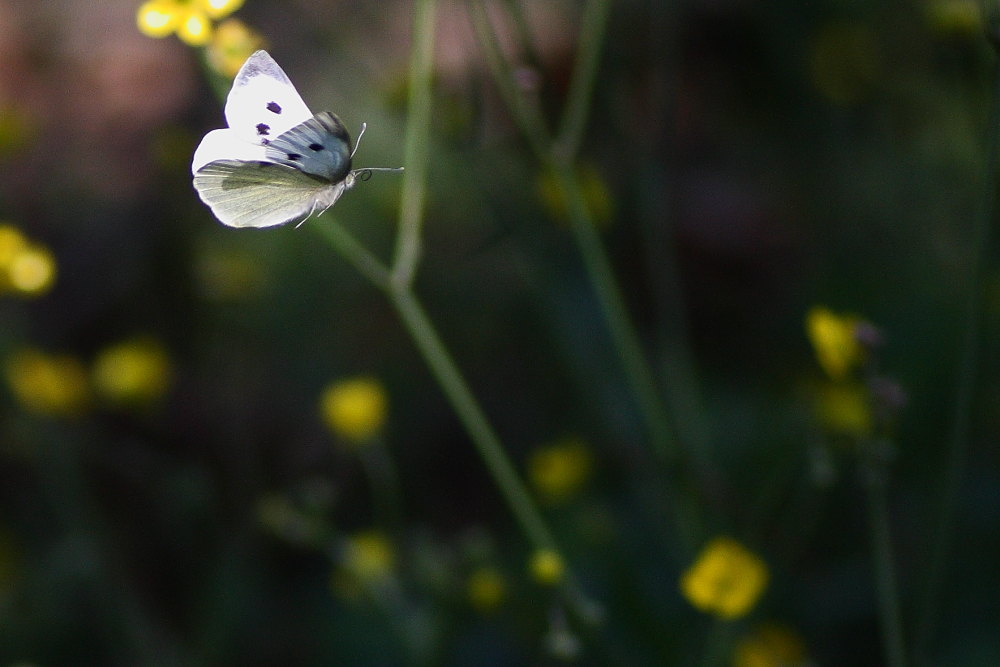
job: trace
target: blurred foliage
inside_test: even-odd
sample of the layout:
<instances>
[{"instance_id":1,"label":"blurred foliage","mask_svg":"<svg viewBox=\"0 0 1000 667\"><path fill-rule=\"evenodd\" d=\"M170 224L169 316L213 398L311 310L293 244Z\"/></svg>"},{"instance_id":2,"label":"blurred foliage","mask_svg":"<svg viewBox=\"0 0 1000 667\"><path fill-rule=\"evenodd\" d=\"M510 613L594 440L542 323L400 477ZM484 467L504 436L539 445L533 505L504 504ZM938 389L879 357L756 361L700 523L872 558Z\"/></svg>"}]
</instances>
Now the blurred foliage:
<instances>
[{"instance_id":1,"label":"blurred foliage","mask_svg":"<svg viewBox=\"0 0 1000 667\"><path fill-rule=\"evenodd\" d=\"M532 156L489 72L462 1L439 4L428 191L417 291L555 533L561 552L538 550L518 529L467 435L387 301L325 243L316 228L340 224L383 258L392 253L400 185L390 176L359 184L325 215L298 228L237 231L219 226L191 188L190 156L203 133L223 125L222 99L242 58L265 43L313 110L333 109L351 129L369 124L356 166L400 164L406 127L412 5L392 2L0 1L0 361L0 665L312 665L731 664L741 666L883 664L882 572L870 543L866 490L883 489L907 653L929 664L998 665L1000 464L995 445L1000 419L1000 288L996 243L978 245L973 222L996 175L987 171L986 136L994 64L977 3L963 0L773 2L620 0L610 13L576 171L583 199L600 230L688 465L680 476L654 454L567 222L568 202L555 177ZM520 87L548 120L559 118L573 84L582 2L488 2ZM981 290L982 333L964 469L938 596L926 597L934 575L967 303L974 286ZM696 507L704 521L686 537L674 528L685 507ZM559 587L569 579L587 593L588 614ZM988 261L981 276L969 276L980 251Z\"/></svg>"}]
</instances>

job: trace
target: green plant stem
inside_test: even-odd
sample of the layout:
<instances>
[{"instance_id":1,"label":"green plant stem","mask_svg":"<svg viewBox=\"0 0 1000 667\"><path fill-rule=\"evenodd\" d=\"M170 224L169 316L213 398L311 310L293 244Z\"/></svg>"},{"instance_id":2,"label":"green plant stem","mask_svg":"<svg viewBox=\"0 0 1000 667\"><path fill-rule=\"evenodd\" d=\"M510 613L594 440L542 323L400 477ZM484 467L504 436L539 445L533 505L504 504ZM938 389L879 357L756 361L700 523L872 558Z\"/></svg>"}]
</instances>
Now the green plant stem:
<instances>
[{"instance_id":1,"label":"green plant stem","mask_svg":"<svg viewBox=\"0 0 1000 667\"><path fill-rule=\"evenodd\" d=\"M537 549L556 549L555 542L525 486L507 457L500 440L491 426L418 300L409 290L389 290L388 295L408 331L463 424L521 527Z\"/></svg>"},{"instance_id":2,"label":"green plant stem","mask_svg":"<svg viewBox=\"0 0 1000 667\"><path fill-rule=\"evenodd\" d=\"M630 386L635 395L654 449L664 460L676 460L677 449L665 410L637 334L626 309L621 290L579 185L574 168L581 133L584 127L608 14L607 0L593 0L587 10L578 58L572 81L571 100L565 117L562 143L553 144L540 112L518 89L510 65L503 55L481 0L469 0L470 16L476 33L501 94L533 151L544 167L552 172L567 204L575 239Z\"/></svg>"},{"instance_id":3,"label":"green plant stem","mask_svg":"<svg viewBox=\"0 0 1000 667\"><path fill-rule=\"evenodd\" d=\"M591 0L584 9L577 59L570 84L566 108L565 108L556 141L556 152L572 160L578 154L581 140L586 127L594 85L599 67L599 60L602 50L607 22L611 4L610 0Z\"/></svg>"},{"instance_id":4,"label":"green plant stem","mask_svg":"<svg viewBox=\"0 0 1000 667\"><path fill-rule=\"evenodd\" d=\"M928 649L939 613L937 608L951 550L962 479L967 465L972 404L979 367L984 286L987 266L987 256L996 208L997 184L1000 177L1000 65L994 63L993 90L987 129L987 166L983 184L984 191L974 224L971 241L972 257L969 264L961 354L955 388L951 430L941 487L939 508L936 519L932 522L934 542L924 590L920 603L917 631L917 655L923 656Z\"/></svg>"},{"instance_id":5,"label":"green plant stem","mask_svg":"<svg viewBox=\"0 0 1000 667\"><path fill-rule=\"evenodd\" d=\"M875 581L881 622L885 663L888 667L903 667L905 663L902 623L899 602L899 595L892 552L884 475L884 468L883 464L868 462L864 472L867 476L866 483L868 498L868 511L875 571Z\"/></svg>"},{"instance_id":6,"label":"green plant stem","mask_svg":"<svg viewBox=\"0 0 1000 667\"><path fill-rule=\"evenodd\" d=\"M415 4L413 30L413 43L409 76L408 123L404 153L405 172L403 178L398 231L391 279L398 284L412 284L418 264L421 250L421 232L426 191L429 138L432 102L432 80L435 37L435 0L417 0Z\"/></svg>"}]
</instances>

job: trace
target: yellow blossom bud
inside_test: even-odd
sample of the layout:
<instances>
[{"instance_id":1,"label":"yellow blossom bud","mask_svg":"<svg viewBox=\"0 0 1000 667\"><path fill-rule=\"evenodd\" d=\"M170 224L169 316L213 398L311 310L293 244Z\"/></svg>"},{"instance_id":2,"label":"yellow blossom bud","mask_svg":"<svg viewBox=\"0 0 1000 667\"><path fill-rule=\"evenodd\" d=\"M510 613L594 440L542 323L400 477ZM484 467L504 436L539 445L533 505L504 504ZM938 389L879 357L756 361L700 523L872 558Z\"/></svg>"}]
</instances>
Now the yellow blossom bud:
<instances>
[{"instance_id":1,"label":"yellow blossom bud","mask_svg":"<svg viewBox=\"0 0 1000 667\"><path fill-rule=\"evenodd\" d=\"M494 567L479 567L469 576L466 586L467 596L472 606L477 610L484 613L494 610L502 603L505 593L504 578Z\"/></svg>"},{"instance_id":2,"label":"yellow blossom bud","mask_svg":"<svg viewBox=\"0 0 1000 667\"><path fill-rule=\"evenodd\" d=\"M589 479L592 469L592 455L583 442L577 439L568 438L553 444L539 448L530 454L527 464L529 480L536 491L545 501L553 503L563 502L575 496Z\"/></svg>"},{"instance_id":3,"label":"yellow blossom bud","mask_svg":"<svg viewBox=\"0 0 1000 667\"><path fill-rule=\"evenodd\" d=\"M353 379L336 382L328 386L323 392L320 399L320 409L321 415L328 427L337 435L355 444L362 444L374 437L382 428L386 417L387 407L387 398L384 388L378 380L370 377L359 377Z\"/></svg>"},{"instance_id":4,"label":"yellow blossom bud","mask_svg":"<svg viewBox=\"0 0 1000 667\"><path fill-rule=\"evenodd\" d=\"M169 386L171 373L168 355L160 343L151 339L140 338L119 343L104 349L98 355L93 365L92 378L96 392L109 401L120 404L131 403L142 404L157 400L163 396Z\"/></svg>"},{"instance_id":5,"label":"yellow blossom bud","mask_svg":"<svg viewBox=\"0 0 1000 667\"><path fill-rule=\"evenodd\" d=\"M7 268L7 277L12 288L23 294L35 296L45 293L54 284L56 273L56 265L54 257L49 250L37 245L28 245L15 255L11 260Z\"/></svg>"},{"instance_id":6,"label":"yellow blossom bud","mask_svg":"<svg viewBox=\"0 0 1000 667\"><path fill-rule=\"evenodd\" d=\"M680 588L685 598L698 609L725 619L735 619L748 613L765 590L769 576L768 569L762 560L735 540L725 537L718 537L709 542L703 549L695 562L680 578Z\"/></svg>"},{"instance_id":7,"label":"yellow blossom bud","mask_svg":"<svg viewBox=\"0 0 1000 667\"><path fill-rule=\"evenodd\" d=\"M207 50L208 61L218 73L229 78L233 78L249 56L263 45L262 37L239 20L234 18L230 18L218 24Z\"/></svg>"},{"instance_id":8,"label":"yellow blossom bud","mask_svg":"<svg viewBox=\"0 0 1000 667\"><path fill-rule=\"evenodd\" d=\"M176 0L151 0L142 4L137 11L137 24L140 31L147 36L155 38L163 38L173 33L177 26L178 16L178 9Z\"/></svg>"},{"instance_id":9,"label":"yellow blossom bud","mask_svg":"<svg viewBox=\"0 0 1000 667\"><path fill-rule=\"evenodd\" d=\"M200 11L193 10L189 10L181 16L176 29L177 35L181 40L191 46L203 46L209 42L212 37L213 31L212 25L207 15Z\"/></svg>"},{"instance_id":10,"label":"yellow blossom bud","mask_svg":"<svg viewBox=\"0 0 1000 667\"><path fill-rule=\"evenodd\" d=\"M6 364L6 378L14 395L24 408L34 413L56 416L71 416L81 413L88 401L88 390L85 371L82 364L72 356L50 355L35 349L24 349L9 357Z\"/></svg>"},{"instance_id":11,"label":"yellow blossom bud","mask_svg":"<svg viewBox=\"0 0 1000 667\"><path fill-rule=\"evenodd\" d=\"M395 552L393 544L385 535L377 531L364 531L349 537L344 548L342 566L345 572L359 580L370 583L385 579L391 575L395 562Z\"/></svg>"},{"instance_id":12,"label":"yellow blossom bud","mask_svg":"<svg viewBox=\"0 0 1000 667\"><path fill-rule=\"evenodd\" d=\"M759 626L751 633L740 639L735 646L732 663L733 667L792 667L805 664L806 654L804 645L800 637L786 626L775 623L766 623Z\"/></svg>"},{"instance_id":13,"label":"yellow blossom bud","mask_svg":"<svg viewBox=\"0 0 1000 667\"><path fill-rule=\"evenodd\" d=\"M560 554L553 550L549 549L539 549L532 556L529 563L529 570L533 578L539 583L550 586L559 584L565 573L565 564Z\"/></svg>"},{"instance_id":14,"label":"yellow blossom bud","mask_svg":"<svg viewBox=\"0 0 1000 667\"><path fill-rule=\"evenodd\" d=\"M218 19L226 16L238 10L243 4L245 0L200 0L200 3L203 7L206 13L213 19Z\"/></svg>"},{"instance_id":15,"label":"yellow blossom bud","mask_svg":"<svg viewBox=\"0 0 1000 667\"><path fill-rule=\"evenodd\" d=\"M813 346L819 363L829 376L835 380L843 379L864 361L865 351L857 338L857 330L860 320L857 316L838 315L823 307L814 307L808 313L806 319L806 332Z\"/></svg>"}]
</instances>

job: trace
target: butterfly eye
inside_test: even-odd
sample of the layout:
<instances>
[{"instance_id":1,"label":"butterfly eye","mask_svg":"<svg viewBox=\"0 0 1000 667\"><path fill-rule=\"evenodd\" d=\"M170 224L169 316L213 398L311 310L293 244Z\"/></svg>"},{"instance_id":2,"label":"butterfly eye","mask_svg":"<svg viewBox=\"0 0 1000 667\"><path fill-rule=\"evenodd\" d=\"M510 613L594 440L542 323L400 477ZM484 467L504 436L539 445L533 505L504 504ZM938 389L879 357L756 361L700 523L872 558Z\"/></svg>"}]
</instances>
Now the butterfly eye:
<instances>
[{"instance_id":1,"label":"butterfly eye","mask_svg":"<svg viewBox=\"0 0 1000 667\"><path fill-rule=\"evenodd\" d=\"M282 114L282 109L280 105L273 101L271 101L266 105L266 109L271 112L277 114Z\"/></svg>"}]
</instances>

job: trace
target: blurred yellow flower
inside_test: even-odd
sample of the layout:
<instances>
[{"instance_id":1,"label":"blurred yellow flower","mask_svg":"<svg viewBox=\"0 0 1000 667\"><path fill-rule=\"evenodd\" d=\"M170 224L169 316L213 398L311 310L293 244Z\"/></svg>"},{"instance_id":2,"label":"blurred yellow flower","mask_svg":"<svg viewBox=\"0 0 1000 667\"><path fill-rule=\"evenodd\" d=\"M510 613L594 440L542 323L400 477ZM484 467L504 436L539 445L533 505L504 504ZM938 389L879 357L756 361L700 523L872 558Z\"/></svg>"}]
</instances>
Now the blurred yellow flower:
<instances>
[{"instance_id":1,"label":"blurred yellow flower","mask_svg":"<svg viewBox=\"0 0 1000 667\"><path fill-rule=\"evenodd\" d=\"M574 438L566 438L553 444L537 448L528 456L527 467L529 480L541 498L547 502L554 503L564 502L576 495L588 480L592 472L593 460L591 452L581 440Z\"/></svg>"},{"instance_id":2,"label":"blurred yellow flower","mask_svg":"<svg viewBox=\"0 0 1000 667\"><path fill-rule=\"evenodd\" d=\"M56 275L56 262L51 252L46 248L27 239L16 226L4 222L0 227L0 290L12 292L27 296L38 296L48 291L54 283Z\"/></svg>"},{"instance_id":3,"label":"blurred yellow flower","mask_svg":"<svg viewBox=\"0 0 1000 667\"><path fill-rule=\"evenodd\" d=\"M473 608L483 613L492 611L502 604L505 594L505 585L504 578L496 568L484 566L473 571L467 580L466 587L467 596Z\"/></svg>"},{"instance_id":4,"label":"blurred yellow flower","mask_svg":"<svg viewBox=\"0 0 1000 667\"><path fill-rule=\"evenodd\" d=\"M155 340L147 338L138 338L118 343L106 348L99 353L93 365L91 376L96 393L110 402L118 404L146 404L161 398L167 391L171 378L171 364L167 353L162 344Z\"/></svg>"},{"instance_id":5,"label":"blurred yellow flower","mask_svg":"<svg viewBox=\"0 0 1000 667\"><path fill-rule=\"evenodd\" d=\"M775 623L760 624L752 633L740 639L735 646L732 663L733 667L793 667L806 664L806 655L804 643L800 637L790 629L783 625Z\"/></svg>"},{"instance_id":6,"label":"blurred yellow flower","mask_svg":"<svg viewBox=\"0 0 1000 667\"><path fill-rule=\"evenodd\" d=\"M395 549L391 541L383 533L373 530L357 533L348 538L344 548L342 566L345 573L362 582L373 583L388 578L392 573L395 563Z\"/></svg>"},{"instance_id":7,"label":"blurred yellow flower","mask_svg":"<svg viewBox=\"0 0 1000 667\"><path fill-rule=\"evenodd\" d=\"M564 576L565 570L565 565L563 559L556 551L549 549L539 549L533 553L529 562L529 571L534 579L539 583L550 586L559 584Z\"/></svg>"},{"instance_id":8,"label":"blurred yellow flower","mask_svg":"<svg viewBox=\"0 0 1000 667\"><path fill-rule=\"evenodd\" d=\"M820 388L816 408L817 416L824 427L835 433L857 437L864 437L872 434L873 418L869 391L863 385L855 383L830 383Z\"/></svg>"},{"instance_id":9,"label":"blurred yellow flower","mask_svg":"<svg viewBox=\"0 0 1000 667\"><path fill-rule=\"evenodd\" d=\"M680 589L686 599L695 607L704 612L713 614L723 619L734 619L745 615L751 610L766 588L769 576L766 564L757 556L735 540L725 537L718 537L709 542L702 550L694 564L681 575Z\"/></svg>"},{"instance_id":10,"label":"blurred yellow flower","mask_svg":"<svg viewBox=\"0 0 1000 667\"><path fill-rule=\"evenodd\" d=\"M811 58L812 83L820 94L836 105L851 106L861 101L881 75L882 68L880 48L877 34L872 27L863 23L845 22L834 22L823 26L813 40Z\"/></svg>"},{"instance_id":11,"label":"blurred yellow flower","mask_svg":"<svg viewBox=\"0 0 1000 667\"><path fill-rule=\"evenodd\" d=\"M387 396L382 384L373 377L359 377L332 383L323 392L320 398L320 413L327 426L337 435L354 444L364 444L378 434L384 425L387 409Z\"/></svg>"},{"instance_id":12,"label":"blurred yellow flower","mask_svg":"<svg viewBox=\"0 0 1000 667\"><path fill-rule=\"evenodd\" d=\"M141 5L137 11L137 24L140 31L149 37L162 38L174 33L183 41L192 46L202 46L208 43L213 34L212 21L225 17L238 9L243 4L243 0L149 0Z\"/></svg>"},{"instance_id":13,"label":"blurred yellow flower","mask_svg":"<svg viewBox=\"0 0 1000 667\"><path fill-rule=\"evenodd\" d=\"M28 411L49 416L73 416L81 413L89 401L89 395L86 374L82 363L74 357L66 355L50 355L35 349L25 349L11 355L6 362L6 379L16 399Z\"/></svg>"},{"instance_id":14,"label":"blurred yellow flower","mask_svg":"<svg viewBox=\"0 0 1000 667\"><path fill-rule=\"evenodd\" d=\"M260 35L238 19L230 18L220 23L217 27L207 49L207 56L209 64L220 74L229 78L233 78L250 55L263 46L263 39Z\"/></svg>"},{"instance_id":15,"label":"blurred yellow flower","mask_svg":"<svg viewBox=\"0 0 1000 667\"><path fill-rule=\"evenodd\" d=\"M578 183L583 199L597 227L606 227L611 220L614 212L614 205L611 192L604 178L593 164L583 163L577 171ZM555 175L550 171L544 171L540 173L537 187L539 196L543 204L550 214L558 220L569 220L569 209L564 192Z\"/></svg>"},{"instance_id":16,"label":"blurred yellow flower","mask_svg":"<svg viewBox=\"0 0 1000 667\"><path fill-rule=\"evenodd\" d=\"M838 315L824 307L814 307L806 315L806 331L815 351L819 364L833 380L842 380L865 360L865 350L858 340L857 333L860 318L850 315Z\"/></svg>"}]
</instances>

